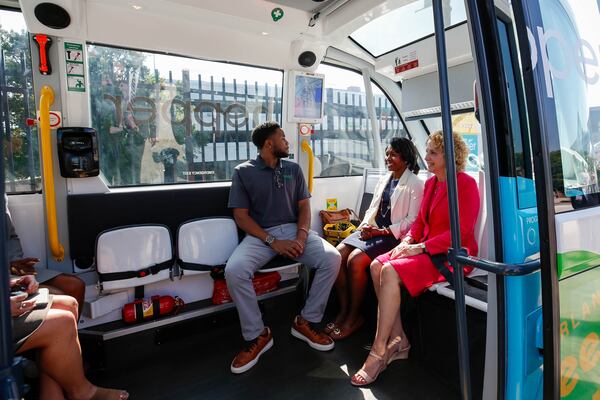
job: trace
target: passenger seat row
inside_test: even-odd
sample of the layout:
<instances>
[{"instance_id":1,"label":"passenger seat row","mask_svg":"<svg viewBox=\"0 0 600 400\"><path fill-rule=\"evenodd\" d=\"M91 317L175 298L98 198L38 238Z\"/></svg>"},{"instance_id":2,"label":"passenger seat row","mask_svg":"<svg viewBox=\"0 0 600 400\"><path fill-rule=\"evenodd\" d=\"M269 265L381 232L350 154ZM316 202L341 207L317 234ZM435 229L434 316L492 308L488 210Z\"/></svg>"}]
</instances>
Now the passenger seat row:
<instances>
[{"instance_id":1,"label":"passenger seat row","mask_svg":"<svg viewBox=\"0 0 600 400\"><path fill-rule=\"evenodd\" d=\"M176 236L176 246L173 246L171 233L166 225L146 224L125 226L104 231L99 234L96 243L96 264L101 291L113 291L146 285L178 276L208 273L215 267L224 267L228 259L239 243L239 239L237 227L233 219L228 217L212 217L187 221L179 226ZM302 266L299 262L277 257L260 269L260 272L270 272Z\"/></svg>"}]
</instances>

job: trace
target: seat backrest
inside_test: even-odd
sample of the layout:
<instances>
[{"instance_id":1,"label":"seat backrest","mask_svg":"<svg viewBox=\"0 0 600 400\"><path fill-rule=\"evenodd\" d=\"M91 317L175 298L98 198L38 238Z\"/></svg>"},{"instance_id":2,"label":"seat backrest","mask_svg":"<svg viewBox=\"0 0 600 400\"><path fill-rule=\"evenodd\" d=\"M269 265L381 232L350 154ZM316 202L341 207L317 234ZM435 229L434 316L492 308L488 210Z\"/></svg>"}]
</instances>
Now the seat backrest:
<instances>
[{"instance_id":1,"label":"seat backrest","mask_svg":"<svg viewBox=\"0 0 600 400\"><path fill-rule=\"evenodd\" d=\"M385 174L387 171L382 169L372 168L364 168L363 175L362 190L359 194L359 196L356 209L359 211L359 217L362 219L370 205L374 194L375 188L381 176Z\"/></svg>"},{"instance_id":2,"label":"seat backrest","mask_svg":"<svg viewBox=\"0 0 600 400\"><path fill-rule=\"evenodd\" d=\"M172 242L170 232L165 225L135 225L103 231L98 236L96 243L96 264L103 290L112 290L140 286L162 280L169 279L174 260Z\"/></svg>"},{"instance_id":3,"label":"seat backrest","mask_svg":"<svg viewBox=\"0 0 600 400\"><path fill-rule=\"evenodd\" d=\"M185 275L210 271L210 266L215 266L224 265L238 245L238 234L237 227L233 219L226 217L218 217L216 218L206 218L188 221L179 226L177 237L177 249L178 261L180 269L186 270Z\"/></svg>"},{"instance_id":4,"label":"seat backrest","mask_svg":"<svg viewBox=\"0 0 600 400\"><path fill-rule=\"evenodd\" d=\"M480 200L480 209L478 218L475 227L474 231L474 235L479 247L479 256L484 256L487 258L488 254L487 249L487 243L483 241L486 234L487 224L487 217L485 172L482 170L480 170L478 176L478 185Z\"/></svg>"}]
</instances>

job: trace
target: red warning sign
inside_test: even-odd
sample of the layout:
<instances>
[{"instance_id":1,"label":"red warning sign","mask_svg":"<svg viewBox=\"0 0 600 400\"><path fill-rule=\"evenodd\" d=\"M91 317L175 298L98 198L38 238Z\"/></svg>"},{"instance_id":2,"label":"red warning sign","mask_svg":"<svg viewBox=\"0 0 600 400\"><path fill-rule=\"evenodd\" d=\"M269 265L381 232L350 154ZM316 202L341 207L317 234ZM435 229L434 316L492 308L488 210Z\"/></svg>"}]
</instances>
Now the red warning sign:
<instances>
[{"instance_id":1,"label":"red warning sign","mask_svg":"<svg viewBox=\"0 0 600 400\"><path fill-rule=\"evenodd\" d=\"M417 68L419 64L417 52L414 50L395 58L395 66L394 70L396 74L412 69Z\"/></svg>"},{"instance_id":2,"label":"red warning sign","mask_svg":"<svg viewBox=\"0 0 600 400\"><path fill-rule=\"evenodd\" d=\"M397 65L395 66L394 70L396 74L415 68L417 68L419 65L418 59L403 64Z\"/></svg>"},{"instance_id":3,"label":"red warning sign","mask_svg":"<svg viewBox=\"0 0 600 400\"><path fill-rule=\"evenodd\" d=\"M62 122L62 118L61 113L60 111L51 111L49 112L50 120L50 127L51 129L55 129L61 126ZM40 114L38 110L37 112L37 118L38 124L40 121Z\"/></svg>"},{"instance_id":4,"label":"red warning sign","mask_svg":"<svg viewBox=\"0 0 600 400\"><path fill-rule=\"evenodd\" d=\"M309 136L314 133L314 131L311 124L299 124L299 132L301 136Z\"/></svg>"}]
</instances>

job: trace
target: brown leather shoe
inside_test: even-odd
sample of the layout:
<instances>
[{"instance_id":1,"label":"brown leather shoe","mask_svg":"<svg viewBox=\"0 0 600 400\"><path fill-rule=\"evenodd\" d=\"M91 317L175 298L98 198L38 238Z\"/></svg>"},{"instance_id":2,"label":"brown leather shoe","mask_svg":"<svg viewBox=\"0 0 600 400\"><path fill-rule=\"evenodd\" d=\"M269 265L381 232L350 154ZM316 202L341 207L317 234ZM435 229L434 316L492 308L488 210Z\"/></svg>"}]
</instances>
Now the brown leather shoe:
<instances>
[{"instance_id":1,"label":"brown leather shoe","mask_svg":"<svg viewBox=\"0 0 600 400\"><path fill-rule=\"evenodd\" d=\"M311 347L320 351L327 351L333 349L335 345L333 340L328 335L317 329L308 321L307 321L299 315L295 317L291 330L291 334L295 337L306 342Z\"/></svg>"},{"instance_id":2,"label":"brown leather shoe","mask_svg":"<svg viewBox=\"0 0 600 400\"><path fill-rule=\"evenodd\" d=\"M265 327L262 334L253 340L248 342L245 348L237 354L231 364L231 372L237 374L245 372L252 368L258 361L261 355L272 347L274 342L270 328Z\"/></svg>"}]
</instances>

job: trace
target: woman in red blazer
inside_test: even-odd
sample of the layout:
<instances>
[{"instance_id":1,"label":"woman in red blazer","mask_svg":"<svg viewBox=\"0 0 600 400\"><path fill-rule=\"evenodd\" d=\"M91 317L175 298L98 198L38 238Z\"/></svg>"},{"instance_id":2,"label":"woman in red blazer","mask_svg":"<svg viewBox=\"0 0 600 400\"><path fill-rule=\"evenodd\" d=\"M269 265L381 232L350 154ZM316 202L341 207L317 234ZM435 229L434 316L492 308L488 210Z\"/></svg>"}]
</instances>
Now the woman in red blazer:
<instances>
[{"instance_id":1,"label":"woman in red blazer","mask_svg":"<svg viewBox=\"0 0 600 400\"><path fill-rule=\"evenodd\" d=\"M430 135L427 145L425 160L429 171L435 175L425 182L423 201L416 220L409 232L393 250L378 257L371 265L371 273L379 302L377 331L371 351L363 366L351 379L351 383L356 386L362 386L373 382L379 374L391 361L407 358L410 345L402 326L400 315L400 287L404 286L412 297L417 296L434 283L443 282L444 278L434 265L430 256L446 254L451 244L443 137L441 130ZM468 149L460 134L453 135L457 175L461 244L470 254L477 255L478 248L474 235L474 230L480 207L479 193L476 181L464 172ZM470 268L465 268L466 273L470 272Z\"/></svg>"}]
</instances>

